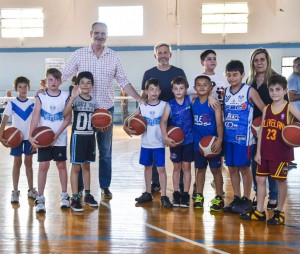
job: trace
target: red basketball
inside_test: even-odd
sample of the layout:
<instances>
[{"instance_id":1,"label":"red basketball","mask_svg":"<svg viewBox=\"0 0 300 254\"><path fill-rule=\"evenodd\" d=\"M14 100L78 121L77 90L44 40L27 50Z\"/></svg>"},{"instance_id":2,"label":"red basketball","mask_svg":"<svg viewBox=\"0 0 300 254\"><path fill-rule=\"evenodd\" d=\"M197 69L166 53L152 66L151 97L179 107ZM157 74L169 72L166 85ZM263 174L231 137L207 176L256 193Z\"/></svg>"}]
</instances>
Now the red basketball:
<instances>
[{"instance_id":1,"label":"red basketball","mask_svg":"<svg viewBox=\"0 0 300 254\"><path fill-rule=\"evenodd\" d=\"M180 145L184 140L184 133L182 129L178 127L174 126L169 126L167 129L167 133L169 138L173 140L176 144L176 146Z\"/></svg>"},{"instance_id":2,"label":"red basketball","mask_svg":"<svg viewBox=\"0 0 300 254\"><path fill-rule=\"evenodd\" d=\"M136 134L134 135L139 135L143 134L146 130L147 126L147 122L143 116L139 115L134 115L128 119L128 126L132 128L132 129L136 131Z\"/></svg>"},{"instance_id":3,"label":"red basketball","mask_svg":"<svg viewBox=\"0 0 300 254\"><path fill-rule=\"evenodd\" d=\"M283 128L282 133L282 137L285 143L290 146L295 147L299 147L300 145L300 123L293 123L288 125L287 125Z\"/></svg>"},{"instance_id":4,"label":"red basketball","mask_svg":"<svg viewBox=\"0 0 300 254\"><path fill-rule=\"evenodd\" d=\"M8 141L8 147L14 148L15 147L19 146L23 140L23 136L21 132L21 131L14 127L10 127L5 130L4 130L2 138Z\"/></svg>"},{"instance_id":5,"label":"red basketball","mask_svg":"<svg viewBox=\"0 0 300 254\"><path fill-rule=\"evenodd\" d=\"M261 116L256 118L255 118L252 123L251 130L254 136L257 137L258 130L259 132L261 129L262 118Z\"/></svg>"},{"instance_id":6,"label":"red basketball","mask_svg":"<svg viewBox=\"0 0 300 254\"><path fill-rule=\"evenodd\" d=\"M213 144L217 139L217 137L210 135L202 138L199 143L199 151L204 157L211 158L215 157L217 154L213 152L212 152L211 148Z\"/></svg>"},{"instance_id":7,"label":"red basketball","mask_svg":"<svg viewBox=\"0 0 300 254\"><path fill-rule=\"evenodd\" d=\"M96 128L105 128L109 126L112 122L112 117L109 111L105 109L98 109L93 113L92 118L92 125Z\"/></svg>"},{"instance_id":8,"label":"red basketball","mask_svg":"<svg viewBox=\"0 0 300 254\"><path fill-rule=\"evenodd\" d=\"M38 126L32 133L32 137L37 141L39 146L43 147L47 147L51 145L53 142L55 134L54 133L50 127L44 126Z\"/></svg>"}]
</instances>

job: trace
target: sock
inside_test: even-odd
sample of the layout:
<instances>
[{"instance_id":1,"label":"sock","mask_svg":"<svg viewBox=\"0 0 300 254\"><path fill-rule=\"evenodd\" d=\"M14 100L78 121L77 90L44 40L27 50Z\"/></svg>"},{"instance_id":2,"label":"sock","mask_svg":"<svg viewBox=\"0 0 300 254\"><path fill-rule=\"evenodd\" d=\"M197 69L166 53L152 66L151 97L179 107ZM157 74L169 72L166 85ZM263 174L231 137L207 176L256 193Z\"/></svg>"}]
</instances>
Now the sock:
<instances>
[{"instance_id":1,"label":"sock","mask_svg":"<svg viewBox=\"0 0 300 254\"><path fill-rule=\"evenodd\" d=\"M85 190L85 195L87 195L85 196L90 195L90 190Z\"/></svg>"},{"instance_id":2,"label":"sock","mask_svg":"<svg viewBox=\"0 0 300 254\"><path fill-rule=\"evenodd\" d=\"M72 194L72 199L76 201L76 200L80 199L79 198L78 194Z\"/></svg>"}]
</instances>

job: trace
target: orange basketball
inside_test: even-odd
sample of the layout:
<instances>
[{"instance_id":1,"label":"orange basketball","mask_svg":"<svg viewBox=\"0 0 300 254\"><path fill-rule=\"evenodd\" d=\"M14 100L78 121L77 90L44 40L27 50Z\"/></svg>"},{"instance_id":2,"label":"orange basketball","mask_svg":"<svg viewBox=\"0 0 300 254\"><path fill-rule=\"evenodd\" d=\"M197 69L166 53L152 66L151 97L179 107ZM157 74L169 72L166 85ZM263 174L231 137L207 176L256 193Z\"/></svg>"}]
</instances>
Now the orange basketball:
<instances>
[{"instance_id":1,"label":"orange basketball","mask_svg":"<svg viewBox=\"0 0 300 254\"><path fill-rule=\"evenodd\" d=\"M105 109L96 109L92 116L92 125L96 128L105 128L109 126L112 122L112 117L109 111Z\"/></svg>"},{"instance_id":2,"label":"orange basketball","mask_svg":"<svg viewBox=\"0 0 300 254\"><path fill-rule=\"evenodd\" d=\"M19 146L23 140L23 136L21 132L21 131L14 127L10 127L5 130L4 130L2 138L8 141L8 147L14 148L15 147Z\"/></svg>"},{"instance_id":3,"label":"orange basketball","mask_svg":"<svg viewBox=\"0 0 300 254\"><path fill-rule=\"evenodd\" d=\"M50 127L44 126L38 126L32 133L32 137L37 141L39 146L43 147L47 147L51 145L53 142L55 134L54 133Z\"/></svg>"},{"instance_id":4,"label":"orange basketball","mask_svg":"<svg viewBox=\"0 0 300 254\"><path fill-rule=\"evenodd\" d=\"M210 135L202 138L199 143L199 151L204 157L211 158L215 157L217 154L213 152L212 152L211 148L213 144L217 139L217 137Z\"/></svg>"},{"instance_id":5,"label":"orange basketball","mask_svg":"<svg viewBox=\"0 0 300 254\"><path fill-rule=\"evenodd\" d=\"M184 140L184 133L182 129L178 127L174 126L169 126L167 129L167 133L169 138L173 140L176 144L176 146L180 145Z\"/></svg>"},{"instance_id":6,"label":"orange basketball","mask_svg":"<svg viewBox=\"0 0 300 254\"><path fill-rule=\"evenodd\" d=\"M261 128L262 119L261 115L260 117L255 118L252 123L251 130L254 136L257 137L258 130L259 132Z\"/></svg>"},{"instance_id":7,"label":"orange basketball","mask_svg":"<svg viewBox=\"0 0 300 254\"><path fill-rule=\"evenodd\" d=\"M284 141L288 146L295 147L299 147L300 145L300 123L293 123L288 125L287 125L283 128L282 133L282 137Z\"/></svg>"},{"instance_id":8,"label":"orange basketball","mask_svg":"<svg viewBox=\"0 0 300 254\"><path fill-rule=\"evenodd\" d=\"M128 119L128 126L132 128L132 129L136 131L136 134L134 135L139 135L143 134L146 130L147 126L147 122L143 116L141 115L134 115Z\"/></svg>"}]
</instances>

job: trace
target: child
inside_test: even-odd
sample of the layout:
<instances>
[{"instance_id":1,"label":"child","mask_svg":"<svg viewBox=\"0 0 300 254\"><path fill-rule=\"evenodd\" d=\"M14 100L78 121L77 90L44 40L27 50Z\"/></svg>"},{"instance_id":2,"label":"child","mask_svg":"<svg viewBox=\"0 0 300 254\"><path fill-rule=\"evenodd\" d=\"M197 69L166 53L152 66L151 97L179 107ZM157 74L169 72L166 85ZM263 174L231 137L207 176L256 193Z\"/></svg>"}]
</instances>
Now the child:
<instances>
[{"instance_id":1,"label":"child","mask_svg":"<svg viewBox=\"0 0 300 254\"><path fill-rule=\"evenodd\" d=\"M268 85L269 94L273 102L265 107L263 112L262 129L258 134L257 152L255 156L255 160L258 164L256 174L257 188L257 209L241 216L242 219L251 220L266 221L266 214L264 210L264 202L266 194L266 180L269 175L277 181L279 193L278 205L274 213L273 217L268 220L266 224L273 225L282 225L285 221L285 214L283 211L284 204L287 196L287 185L286 181L289 164L294 158L293 148L284 143L282 137L282 129L293 120L293 116L300 120L300 113L294 104L290 104L283 98L287 93L287 81L285 77L278 75L274 75L269 78Z\"/></svg>"},{"instance_id":2,"label":"child","mask_svg":"<svg viewBox=\"0 0 300 254\"><path fill-rule=\"evenodd\" d=\"M84 210L80 202L80 198L78 192L78 175L81 167L82 167L84 180L85 193L84 202L85 203L92 207L98 207L98 203L90 193L90 162L95 162L96 149L95 137L95 133L90 120L94 111L98 108L97 103L89 94L94 84L94 81L92 73L86 71L78 74L77 81L77 85L75 85L67 104L63 112L64 117L71 114L73 107L74 114L71 138L71 146L70 151L71 157L70 161L72 165L70 180L71 182L72 194L71 209L75 211L82 211ZM78 93L80 88L80 94Z\"/></svg>"},{"instance_id":3,"label":"child","mask_svg":"<svg viewBox=\"0 0 300 254\"><path fill-rule=\"evenodd\" d=\"M253 143L253 136L251 129L253 114L253 102L262 111L265 105L260 98L256 90L247 85L242 83L244 75L244 68L243 63L237 60L231 60L226 66L226 76L231 88L225 88L224 109L224 127L225 125L224 138L225 162L229 169L230 176L234 194L234 198L232 202L222 210L226 212L230 212L242 214L249 212L252 208L252 203L250 199L252 180L252 175L250 170L251 158L251 146ZM243 179L244 191L243 196L241 199L240 180L240 173Z\"/></svg>"},{"instance_id":4,"label":"child","mask_svg":"<svg viewBox=\"0 0 300 254\"><path fill-rule=\"evenodd\" d=\"M160 122L166 104L167 103L158 99L161 92L160 82L156 79L152 78L146 81L146 82L144 91L148 99L147 104L141 104L139 108L136 109L129 118L133 115L141 114L147 120L147 130L142 136L141 141L140 164L145 166L145 177L146 191L139 197L135 199L138 203L149 202L153 199L151 192L152 165L156 165L158 170L161 189L161 205L166 208L171 208L172 204L166 194L167 176L165 166L165 146L160 127ZM124 131L130 136L136 132L127 126L127 118L124 127Z\"/></svg>"},{"instance_id":5,"label":"child","mask_svg":"<svg viewBox=\"0 0 300 254\"><path fill-rule=\"evenodd\" d=\"M192 128L193 124L193 120L191 108L191 98L187 94L188 85L186 79L183 77L177 77L172 80L171 85L172 91L175 97L175 98L167 103L163 113L161 122L160 124L163 137L166 145L170 147L170 158L173 163L173 186L174 190L173 195L173 206L189 207L190 197L189 192L191 181L191 162L194 160L193 155L194 152L193 147L193 132ZM181 128L184 132L184 140L180 146L176 146L175 142L167 136L167 125L169 119L169 126L176 126ZM183 180L184 192L181 194L179 190L180 173L181 169L184 171Z\"/></svg>"},{"instance_id":6,"label":"child","mask_svg":"<svg viewBox=\"0 0 300 254\"><path fill-rule=\"evenodd\" d=\"M50 161L52 160L56 161L56 165L59 172L60 181L62 189L61 198L61 208L70 208L69 197L67 190L67 171L66 167L67 131L66 127L69 125L71 118L70 114L65 117L64 118L62 113L68 98L68 92L61 91L59 87L61 84L61 72L55 68L51 68L46 71L47 87L48 87L44 94L40 93L37 96L33 113L32 122L31 120L29 135L29 140L34 147L38 149L38 160L39 164L38 181L38 195L36 198L36 212L46 212L45 203L44 190L46 185L47 173L50 165ZM55 135L54 140L51 147L41 148L36 140L32 136L32 132L36 129L38 125L43 126L48 126L54 131Z\"/></svg>"},{"instance_id":7,"label":"child","mask_svg":"<svg viewBox=\"0 0 300 254\"><path fill-rule=\"evenodd\" d=\"M223 179L221 169L221 153L223 137L223 126L221 106L215 107L210 107L208 103L208 98L213 88L210 77L205 75L196 76L194 83L194 89L196 90L198 97L192 102L192 109L194 117L194 150L196 174L196 183L198 192L194 204L194 208L203 208L204 199L203 194L207 165L209 164L214 180L216 191L216 197L211 201L210 210L213 211L219 211L223 209L224 205L224 201L222 197L223 193ZM218 138L214 143L212 147L212 151L218 154L216 157L211 158L207 158L200 154L198 147L200 141L204 136L212 135Z\"/></svg>"},{"instance_id":8,"label":"child","mask_svg":"<svg viewBox=\"0 0 300 254\"><path fill-rule=\"evenodd\" d=\"M13 181L13 189L11 197L11 203L19 203L19 199L20 191L18 190L18 186L20 174L20 170L22 163L22 154L24 153L25 156L24 161L25 166L28 185L29 189L27 194L29 198L35 199L37 195L37 192L35 188L33 188L33 177L32 160L32 156L35 152L28 140L29 125L31 120L33 111L34 103L27 98L27 94L30 87L30 81L25 77L20 76L16 78L14 82L14 89L18 94L17 98L10 100L5 107L3 121L2 119L0 130L0 139L3 145L7 146L8 141L2 138L3 132L10 116L12 116L12 126L18 128L22 132L23 136L23 142L17 147L11 149L11 155L14 156L13 169L12 175Z\"/></svg>"}]
</instances>

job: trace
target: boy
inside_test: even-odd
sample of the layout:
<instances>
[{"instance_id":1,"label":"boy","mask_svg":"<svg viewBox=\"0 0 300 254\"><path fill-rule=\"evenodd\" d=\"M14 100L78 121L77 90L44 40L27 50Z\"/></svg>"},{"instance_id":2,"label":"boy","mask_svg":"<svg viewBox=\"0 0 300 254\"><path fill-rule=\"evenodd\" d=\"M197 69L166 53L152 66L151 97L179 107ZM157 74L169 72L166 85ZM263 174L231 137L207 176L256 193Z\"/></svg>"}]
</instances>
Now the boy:
<instances>
[{"instance_id":1,"label":"boy","mask_svg":"<svg viewBox=\"0 0 300 254\"><path fill-rule=\"evenodd\" d=\"M230 176L234 194L234 200L227 206L223 208L224 212L230 212L242 214L249 212L252 208L252 203L250 197L252 182L252 175L250 170L251 158L251 146L253 143L253 136L251 129L253 114L253 103L262 111L265 105L260 98L256 90L245 84L242 81L244 77L244 68L243 63L237 60L231 60L226 66L226 76L231 88L225 88L224 109L224 127L225 125L224 138L225 162L229 169ZM241 199L240 180L240 173L242 177L244 188L243 196Z\"/></svg>"},{"instance_id":2,"label":"boy","mask_svg":"<svg viewBox=\"0 0 300 254\"><path fill-rule=\"evenodd\" d=\"M160 124L163 137L166 145L170 147L170 158L173 163L173 186L174 190L173 195L173 206L189 207L190 197L189 192L191 181L191 162L194 160L193 155L193 129L192 131L193 121L191 107L191 100L190 96L186 95L188 87L187 80L183 77L175 77L171 83L171 88L175 98L167 103L163 113L161 122ZM173 140L168 137L167 130L167 124L170 126L176 126L181 128L184 133L184 141L177 147ZM183 180L184 192L181 194L179 190L180 172L181 168L183 171Z\"/></svg>"},{"instance_id":3,"label":"boy","mask_svg":"<svg viewBox=\"0 0 300 254\"><path fill-rule=\"evenodd\" d=\"M221 106L215 107L210 107L208 103L208 98L213 88L210 77L205 75L196 76L194 83L194 89L196 90L198 97L192 102L192 109L194 117L194 150L196 174L196 184L198 192L194 204L194 208L203 208L204 199L203 194L207 165L209 164L214 180L216 191L216 197L211 201L210 210L213 211L219 211L223 209L224 205L224 201L222 197L223 193L223 179L221 169L221 155L223 136L223 126ZM198 147L200 141L205 136L212 135L218 138L214 143L211 150L218 155L212 158L207 158L200 154Z\"/></svg>"},{"instance_id":4,"label":"boy","mask_svg":"<svg viewBox=\"0 0 300 254\"><path fill-rule=\"evenodd\" d=\"M46 71L47 87L48 87L44 94L40 93L37 96L30 126L29 136L29 140L34 147L38 149L38 160L39 164L38 181L38 195L36 198L36 212L46 212L45 203L44 191L46 183L47 175L51 160L55 161L58 170L62 189L61 198L61 208L70 208L69 197L67 190L67 171L66 167L67 131L66 127L69 125L71 118L70 114L65 117L64 118L62 113L68 98L68 92L61 91L59 87L61 84L61 72L55 68L51 68ZM39 126L48 126L54 131L55 135L54 140L51 146L44 148L40 147L37 141L32 136L32 132Z\"/></svg>"},{"instance_id":5,"label":"boy","mask_svg":"<svg viewBox=\"0 0 300 254\"><path fill-rule=\"evenodd\" d=\"M166 102L159 100L161 92L160 82L156 79L153 78L146 81L145 89L144 91L148 99L147 104L141 104L132 115L140 114L147 120L147 130L142 136L141 141L140 164L145 166L145 170L144 173L145 177L146 191L139 197L135 199L138 203L149 202L153 200L151 192L152 165L156 165L158 170L161 189L161 205L166 208L171 208L172 204L166 194L167 176L165 166L165 146L160 127L160 122L166 103ZM124 131L130 136L136 132L127 126L127 119L125 119Z\"/></svg>"},{"instance_id":6,"label":"boy","mask_svg":"<svg viewBox=\"0 0 300 254\"><path fill-rule=\"evenodd\" d=\"M10 116L12 116L12 126L18 128L22 132L23 136L23 142L17 147L11 149L11 155L14 156L13 169L12 175L13 181L13 190L11 196L11 203L19 203L20 190L19 192L18 187L20 174L20 170L22 163L22 154L24 153L25 156L24 161L25 166L28 185L29 189L27 194L29 198L35 199L37 195L37 192L35 188L33 188L33 177L32 160L32 156L35 151L28 140L29 126L32 116L33 109L34 103L27 98L27 94L30 88L30 81L25 77L20 76L15 79L14 84L14 89L18 94L17 98L8 101L3 114L4 115L3 119L1 123L0 132L0 140L4 146L7 146L8 141L2 138L3 132Z\"/></svg>"},{"instance_id":7,"label":"boy","mask_svg":"<svg viewBox=\"0 0 300 254\"><path fill-rule=\"evenodd\" d=\"M257 152L255 156L255 160L258 164L256 174L257 188L257 209L240 216L242 219L251 220L266 221L266 214L264 210L264 202L266 194L266 180L269 175L276 180L279 192L279 196L277 208L274 212L273 217L268 220L266 224L273 225L282 225L285 221L285 214L283 211L284 204L287 196L287 184L286 182L289 164L294 158L293 148L285 144L282 138L282 129L293 120L293 116L300 120L300 113L297 109L296 105L288 103L284 98L287 93L287 81L285 77L279 75L275 75L270 77L268 84L267 83L270 96L273 102L265 107L263 112L262 129L258 134Z\"/></svg>"},{"instance_id":8,"label":"boy","mask_svg":"<svg viewBox=\"0 0 300 254\"><path fill-rule=\"evenodd\" d=\"M98 207L98 203L90 193L90 162L95 162L96 149L95 137L95 133L90 120L94 111L98 108L97 103L89 94L94 84L94 81L92 73L86 71L78 74L77 79L77 85L75 85L67 104L63 112L64 117L71 114L73 107L74 114L71 138L71 146L70 151L71 157L70 161L72 164L70 180L71 182L72 194L71 209L78 212L84 210L80 202L80 197L78 193L78 177L81 166L82 167L84 179L85 191L84 203L89 205L91 207Z\"/></svg>"}]
</instances>

